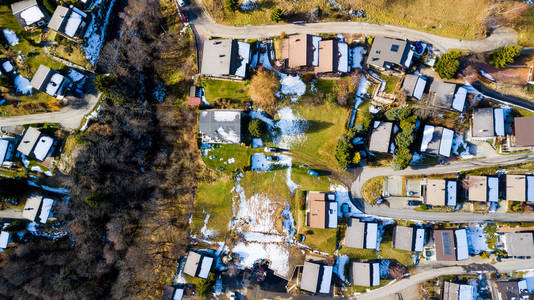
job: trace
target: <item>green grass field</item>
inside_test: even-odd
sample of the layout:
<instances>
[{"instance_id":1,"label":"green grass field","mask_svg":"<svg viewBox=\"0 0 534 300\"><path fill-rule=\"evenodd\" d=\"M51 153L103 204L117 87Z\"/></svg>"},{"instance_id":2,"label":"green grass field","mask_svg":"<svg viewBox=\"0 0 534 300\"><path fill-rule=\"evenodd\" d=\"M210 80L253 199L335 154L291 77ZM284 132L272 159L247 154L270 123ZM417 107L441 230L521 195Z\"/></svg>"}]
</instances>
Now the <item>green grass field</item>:
<instances>
[{"instance_id":1,"label":"green grass field","mask_svg":"<svg viewBox=\"0 0 534 300\"><path fill-rule=\"evenodd\" d=\"M395 92L398 82L399 84L400 78L401 77L391 75L391 76L383 74L379 74L381 75L379 77L386 81L386 85L384 89L384 92L388 94L392 94Z\"/></svg>"},{"instance_id":2,"label":"green grass field","mask_svg":"<svg viewBox=\"0 0 534 300\"><path fill-rule=\"evenodd\" d=\"M206 100L211 103L217 99L230 99L232 103L240 103L246 101L250 99L247 93L248 89L247 84L248 86L248 81L235 81L221 80L202 78L199 83L205 90Z\"/></svg>"},{"instance_id":3,"label":"green grass field","mask_svg":"<svg viewBox=\"0 0 534 300\"><path fill-rule=\"evenodd\" d=\"M250 158L252 154L259 152L263 152L263 148L254 149L247 146L235 145L229 144L231 145L216 145L219 146L213 149L209 150L208 155L202 157L207 166L214 170L228 174L230 174L234 171L238 169L242 170L250 166ZM236 161L230 164L226 163L232 158ZM224 168L224 171L219 171L218 168ZM211 158L214 154L215 158Z\"/></svg>"}]
</instances>

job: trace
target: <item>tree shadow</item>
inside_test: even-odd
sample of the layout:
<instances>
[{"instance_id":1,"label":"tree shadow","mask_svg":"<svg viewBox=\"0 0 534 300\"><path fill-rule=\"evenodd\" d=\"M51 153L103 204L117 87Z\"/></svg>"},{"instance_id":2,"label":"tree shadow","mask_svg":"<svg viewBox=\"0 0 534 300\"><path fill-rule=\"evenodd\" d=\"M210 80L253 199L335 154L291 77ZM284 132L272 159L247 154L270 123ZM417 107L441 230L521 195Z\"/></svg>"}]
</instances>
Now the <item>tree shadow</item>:
<instances>
[{"instance_id":1,"label":"tree shadow","mask_svg":"<svg viewBox=\"0 0 534 300\"><path fill-rule=\"evenodd\" d=\"M307 122L308 124L308 128L307 132L310 133L319 132L323 130L327 129L333 125L333 123L324 121L316 121L312 120Z\"/></svg>"}]
</instances>

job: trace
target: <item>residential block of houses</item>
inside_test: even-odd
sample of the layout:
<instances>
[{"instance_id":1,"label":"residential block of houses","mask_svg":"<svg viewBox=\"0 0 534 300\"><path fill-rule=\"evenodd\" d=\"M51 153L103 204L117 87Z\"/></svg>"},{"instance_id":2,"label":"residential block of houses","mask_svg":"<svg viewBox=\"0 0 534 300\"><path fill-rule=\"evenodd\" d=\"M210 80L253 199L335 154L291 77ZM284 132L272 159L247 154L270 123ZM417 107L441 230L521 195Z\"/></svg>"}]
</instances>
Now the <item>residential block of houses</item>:
<instances>
[{"instance_id":1,"label":"residential block of houses","mask_svg":"<svg viewBox=\"0 0 534 300\"><path fill-rule=\"evenodd\" d=\"M378 234L378 223L374 222L363 222L356 218L351 218L348 222L346 231L344 244L348 247L362 249L377 249Z\"/></svg>"}]
</instances>

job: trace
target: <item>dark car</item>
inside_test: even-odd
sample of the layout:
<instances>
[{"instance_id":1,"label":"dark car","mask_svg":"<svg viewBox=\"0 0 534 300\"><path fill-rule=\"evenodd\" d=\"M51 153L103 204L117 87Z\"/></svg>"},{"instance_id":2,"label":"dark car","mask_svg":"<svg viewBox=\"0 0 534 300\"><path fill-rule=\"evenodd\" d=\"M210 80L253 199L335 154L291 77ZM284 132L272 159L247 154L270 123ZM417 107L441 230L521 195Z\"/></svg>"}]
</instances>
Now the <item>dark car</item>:
<instances>
[{"instance_id":1,"label":"dark car","mask_svg":"<svg viewBox=\"0 0 534 300\"><path fill-rule=\"evenodd\" d=\"M180 14L182 18L183 21L185 22L189 22L189 19L188 14L186 10L180 10Z\"/></svg>"},{"instance_id":2,"label":"dark car","mask_svg":"<svg viewBox=\"0 0 534 300\"><path fill-rule=\"evenodd\" d=\"M279 161L279 157L277 156L272 155L270 156L266 156L266 159L269 161Z\"/></svg>"},{"instance_id":3,"label":"dark car","mask_svg":"<svg viewBox=\"0 0 534 300\"><path fill-rule=\"evenodd\" d=\"M409 200L411 201L408 201L408 205L411 206L418 206L422 204L422 201L413 200Z\"/></svg>"}]
</instances>

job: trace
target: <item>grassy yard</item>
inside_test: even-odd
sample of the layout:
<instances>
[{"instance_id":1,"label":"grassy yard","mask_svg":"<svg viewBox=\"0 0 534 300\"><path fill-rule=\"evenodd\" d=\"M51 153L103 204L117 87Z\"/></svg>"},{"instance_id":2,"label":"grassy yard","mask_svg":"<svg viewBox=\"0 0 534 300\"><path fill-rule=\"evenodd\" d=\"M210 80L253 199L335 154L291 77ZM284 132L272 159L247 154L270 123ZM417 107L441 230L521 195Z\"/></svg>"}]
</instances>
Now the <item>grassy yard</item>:
<instances>
[{"instance_id":1,"label":"grassy yard","mask_svg":"<svg viewBox=\"0 0 534 300\"><path fill-rule=\"evenodd\" d=\"M86 58L85 53L81 46L73 42L67 40L66 42L57 45L57 46L53 51L51 48L51 53L52 53L59 57L67 60L91 70L92 66ZM50 41L54 41L56 37L57 33L52 31L47 32L47 39ZM67 51L67 43L71 44L71 51Z\"/></svg>"},{"instance_id":2,"label":"grassy yard","mask_svg":"<svg viewBox=\"0 0 534 300\"><path fill-rule=\"evenodd\" d=\"M376 199L382 195L384 182L385 177L381 176L377 177L372 178L363 184L361 192L363 198L366 202L371 203Z\"/></svg>"},{"instance_id":3,"label":"grassy yard","mask_svg":"<svg viewBox=\"0 0 534 300\"><path fill-rule=\"evenodd\" d=\"M386 82L386 85L384 89L384 92L388 94L392 94L395 92L398 82L399 84L400 78L401 77L390 75L380 74L380 76L378 76Z\"/></svg>"},{"instance_id":4,"label":"grassy yard","mask_svg":"<svg viewBox=\"0 0 534 300\"><path fill-rule=\"evenodd\" d=\"M214 170L218 170L220 168L224 168L223 173L230 174L235 170L240 169L242 170L250 166L250 158L252 154L263 151L263 148L255 149L251 148L247 146L235 145L230 144L228 145L217 145L217 147L208 151L208 155L202 157L207 166ZM232 158L236 161L230 164L228 160ZM209 158L215 155L215 158Z\"/></svg>"},{"instance_id":5,"label":"grassy yard","mask_svg":"<svg viewBox=\"0 0 534 300\"><path fill-rule=\"evenodd\" d=\"M250 99L247 94L248 90L248 81L235 81L221 80L202 78L199 83L205 90L206 100L211 103L217 99L229 99L233 103L240 103L246 101Z\"/></svg>"}]
</instances>

